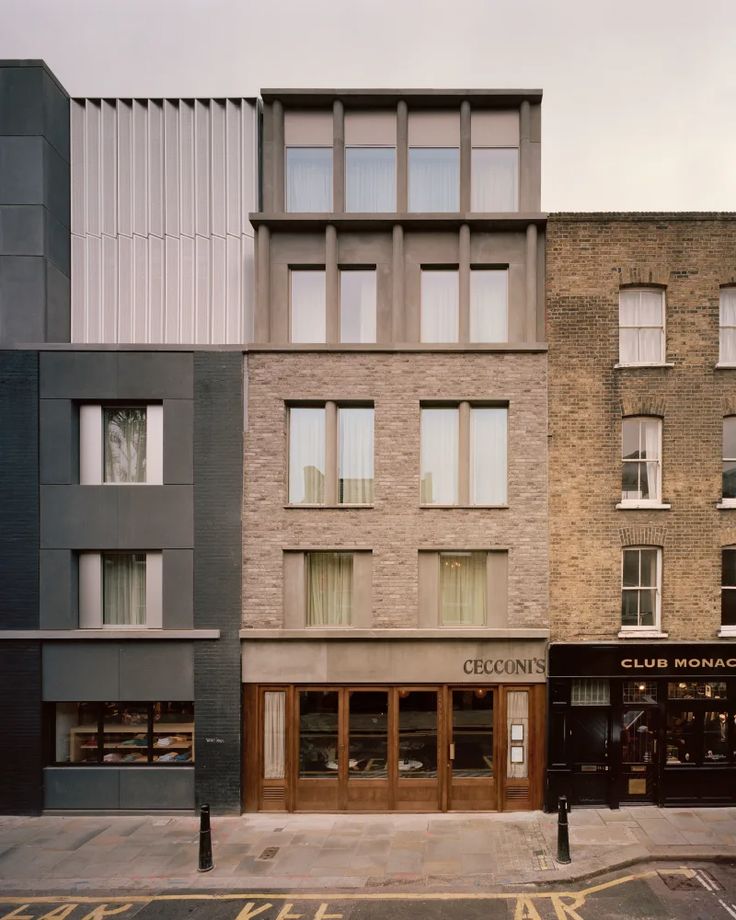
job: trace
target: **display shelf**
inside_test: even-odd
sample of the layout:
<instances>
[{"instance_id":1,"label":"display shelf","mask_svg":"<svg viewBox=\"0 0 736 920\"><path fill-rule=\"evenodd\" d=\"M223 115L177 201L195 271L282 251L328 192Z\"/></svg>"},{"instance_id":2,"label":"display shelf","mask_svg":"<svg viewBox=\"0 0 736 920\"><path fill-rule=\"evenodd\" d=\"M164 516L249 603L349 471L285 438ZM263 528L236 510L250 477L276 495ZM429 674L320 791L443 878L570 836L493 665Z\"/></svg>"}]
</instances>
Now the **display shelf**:
<instances>
[{"instance_id":1,"label":"display shelf","mask_svg":"<svg viewBox=\"0 0 736 920\"><path fill-rule=\"evenodd\" d=\"M103 753L103 762L112 763L148 763L148 728L139 724L132 725L104 723L103 728ZM172 723L155 723L153 743L153 763L192 763L194 759L194 723ZM98 751L97 737L99 728L95 725L84 725L70 728L70 763L89 763L89 753ZM190 754L186 760L173 758L164 761L162 758L167 752L175 755ZM104 761L104 757L120 754L121 758ZM131 759L121 759L123 755L135 755L140 755ZM115 737L126 735L135 736L135 739ZM170 743L161 743L165 739L170 739Z\"/></svg>"}]
</instances>

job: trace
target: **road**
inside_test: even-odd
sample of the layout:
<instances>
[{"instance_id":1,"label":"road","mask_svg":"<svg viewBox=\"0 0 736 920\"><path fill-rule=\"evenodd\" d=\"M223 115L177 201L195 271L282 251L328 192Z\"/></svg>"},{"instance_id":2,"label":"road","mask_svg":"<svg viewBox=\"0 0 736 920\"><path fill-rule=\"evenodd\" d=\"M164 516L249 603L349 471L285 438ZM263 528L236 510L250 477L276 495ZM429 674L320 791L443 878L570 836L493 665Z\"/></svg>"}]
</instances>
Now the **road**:
<instances>
[{"instance_id":1,"label":"road","mask_svg":"<svg viewBox=\"0 0 736 920\"><path fill-rule=\"evenodd\" d=\"M0 920L103 920L114 917L123 920L325 920L736 920L736 867L723 864L674 867L652 864L565 889L540 888L528 893L505 891L461 893L434 892L268 893L215 893L189 892L146 895L135 894L103 897L54 895L14 897L0 896Z\"/></svg>"}]
</instances>

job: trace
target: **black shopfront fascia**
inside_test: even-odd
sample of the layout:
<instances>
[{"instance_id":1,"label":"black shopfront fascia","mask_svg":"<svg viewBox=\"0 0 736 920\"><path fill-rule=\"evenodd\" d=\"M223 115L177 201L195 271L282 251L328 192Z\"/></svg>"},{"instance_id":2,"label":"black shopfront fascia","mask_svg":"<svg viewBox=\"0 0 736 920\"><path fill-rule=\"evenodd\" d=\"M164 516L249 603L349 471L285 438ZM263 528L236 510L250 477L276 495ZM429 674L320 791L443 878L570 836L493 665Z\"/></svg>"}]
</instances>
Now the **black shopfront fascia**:
<instances>
[{"instance_id":1,"label":"black shopfront fascia","mask_svg":"<svg viewBox=\"0 0 736 920\"><path fill-rule=\"evenodd\" d=\"M565 793L573 804L617 807L638 802L662 805L720 805L736 803L736 641L715 643L660 643L552 644L549 649L548 753L545 804L549 810L556 808L558 796Z\"/></svg>"}]
</instances>

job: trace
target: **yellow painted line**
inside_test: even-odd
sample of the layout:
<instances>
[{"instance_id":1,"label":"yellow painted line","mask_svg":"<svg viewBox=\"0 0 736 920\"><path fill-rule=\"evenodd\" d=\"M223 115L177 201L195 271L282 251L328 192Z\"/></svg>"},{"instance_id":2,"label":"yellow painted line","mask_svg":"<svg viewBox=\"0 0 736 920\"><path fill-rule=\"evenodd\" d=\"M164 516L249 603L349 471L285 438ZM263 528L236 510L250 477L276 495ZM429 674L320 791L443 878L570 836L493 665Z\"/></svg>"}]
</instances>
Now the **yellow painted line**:
<instances>
[{"instance_id":1,"label":"yellow painted line","mask_svg":"<svg viewBox=\"0 0 736 920\"><path fill-rule=\"evenodd\" d=\"M422 893L400 892L318 892L300 893L296 891L282 893L192 893L145 895L130 894L103 896L46 895L42 896L0 896L0 904L56 904L75 903L79 904L122 903L135 904L172 901L231 901L236 900L297 901L381 901L512 900L523 898L535 900L564 898L583 899L599 892L636 881L654 877L658 874L655 869L645 872L628 875L576 891L530 892L432 892ZM694 871L686 867L662 869L669 874L691 877Z\"/></svg>"}]
</instances>

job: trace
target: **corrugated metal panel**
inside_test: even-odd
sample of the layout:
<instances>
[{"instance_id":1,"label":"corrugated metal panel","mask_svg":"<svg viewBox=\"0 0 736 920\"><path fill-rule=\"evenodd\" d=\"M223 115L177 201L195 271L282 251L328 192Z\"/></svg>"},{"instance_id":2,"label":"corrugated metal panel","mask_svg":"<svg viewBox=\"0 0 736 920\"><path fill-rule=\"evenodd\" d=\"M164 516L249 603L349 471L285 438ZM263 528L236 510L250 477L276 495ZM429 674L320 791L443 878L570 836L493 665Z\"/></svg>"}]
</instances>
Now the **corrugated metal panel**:
<instances>
[{"instance_id":1,"label":"corrugated metal panel","mask_svg":"<svg viewBox=\"0 0 736 920\"><path fill-rule=\"evenodd\" d=\"M72 240L72 341L83 343L237 344L253 340L253 232L247 213L256 209L257 156L255 104L243 99L213 100L109 100L73 99L71 110Z\"/></svg>"}]
</instances>

